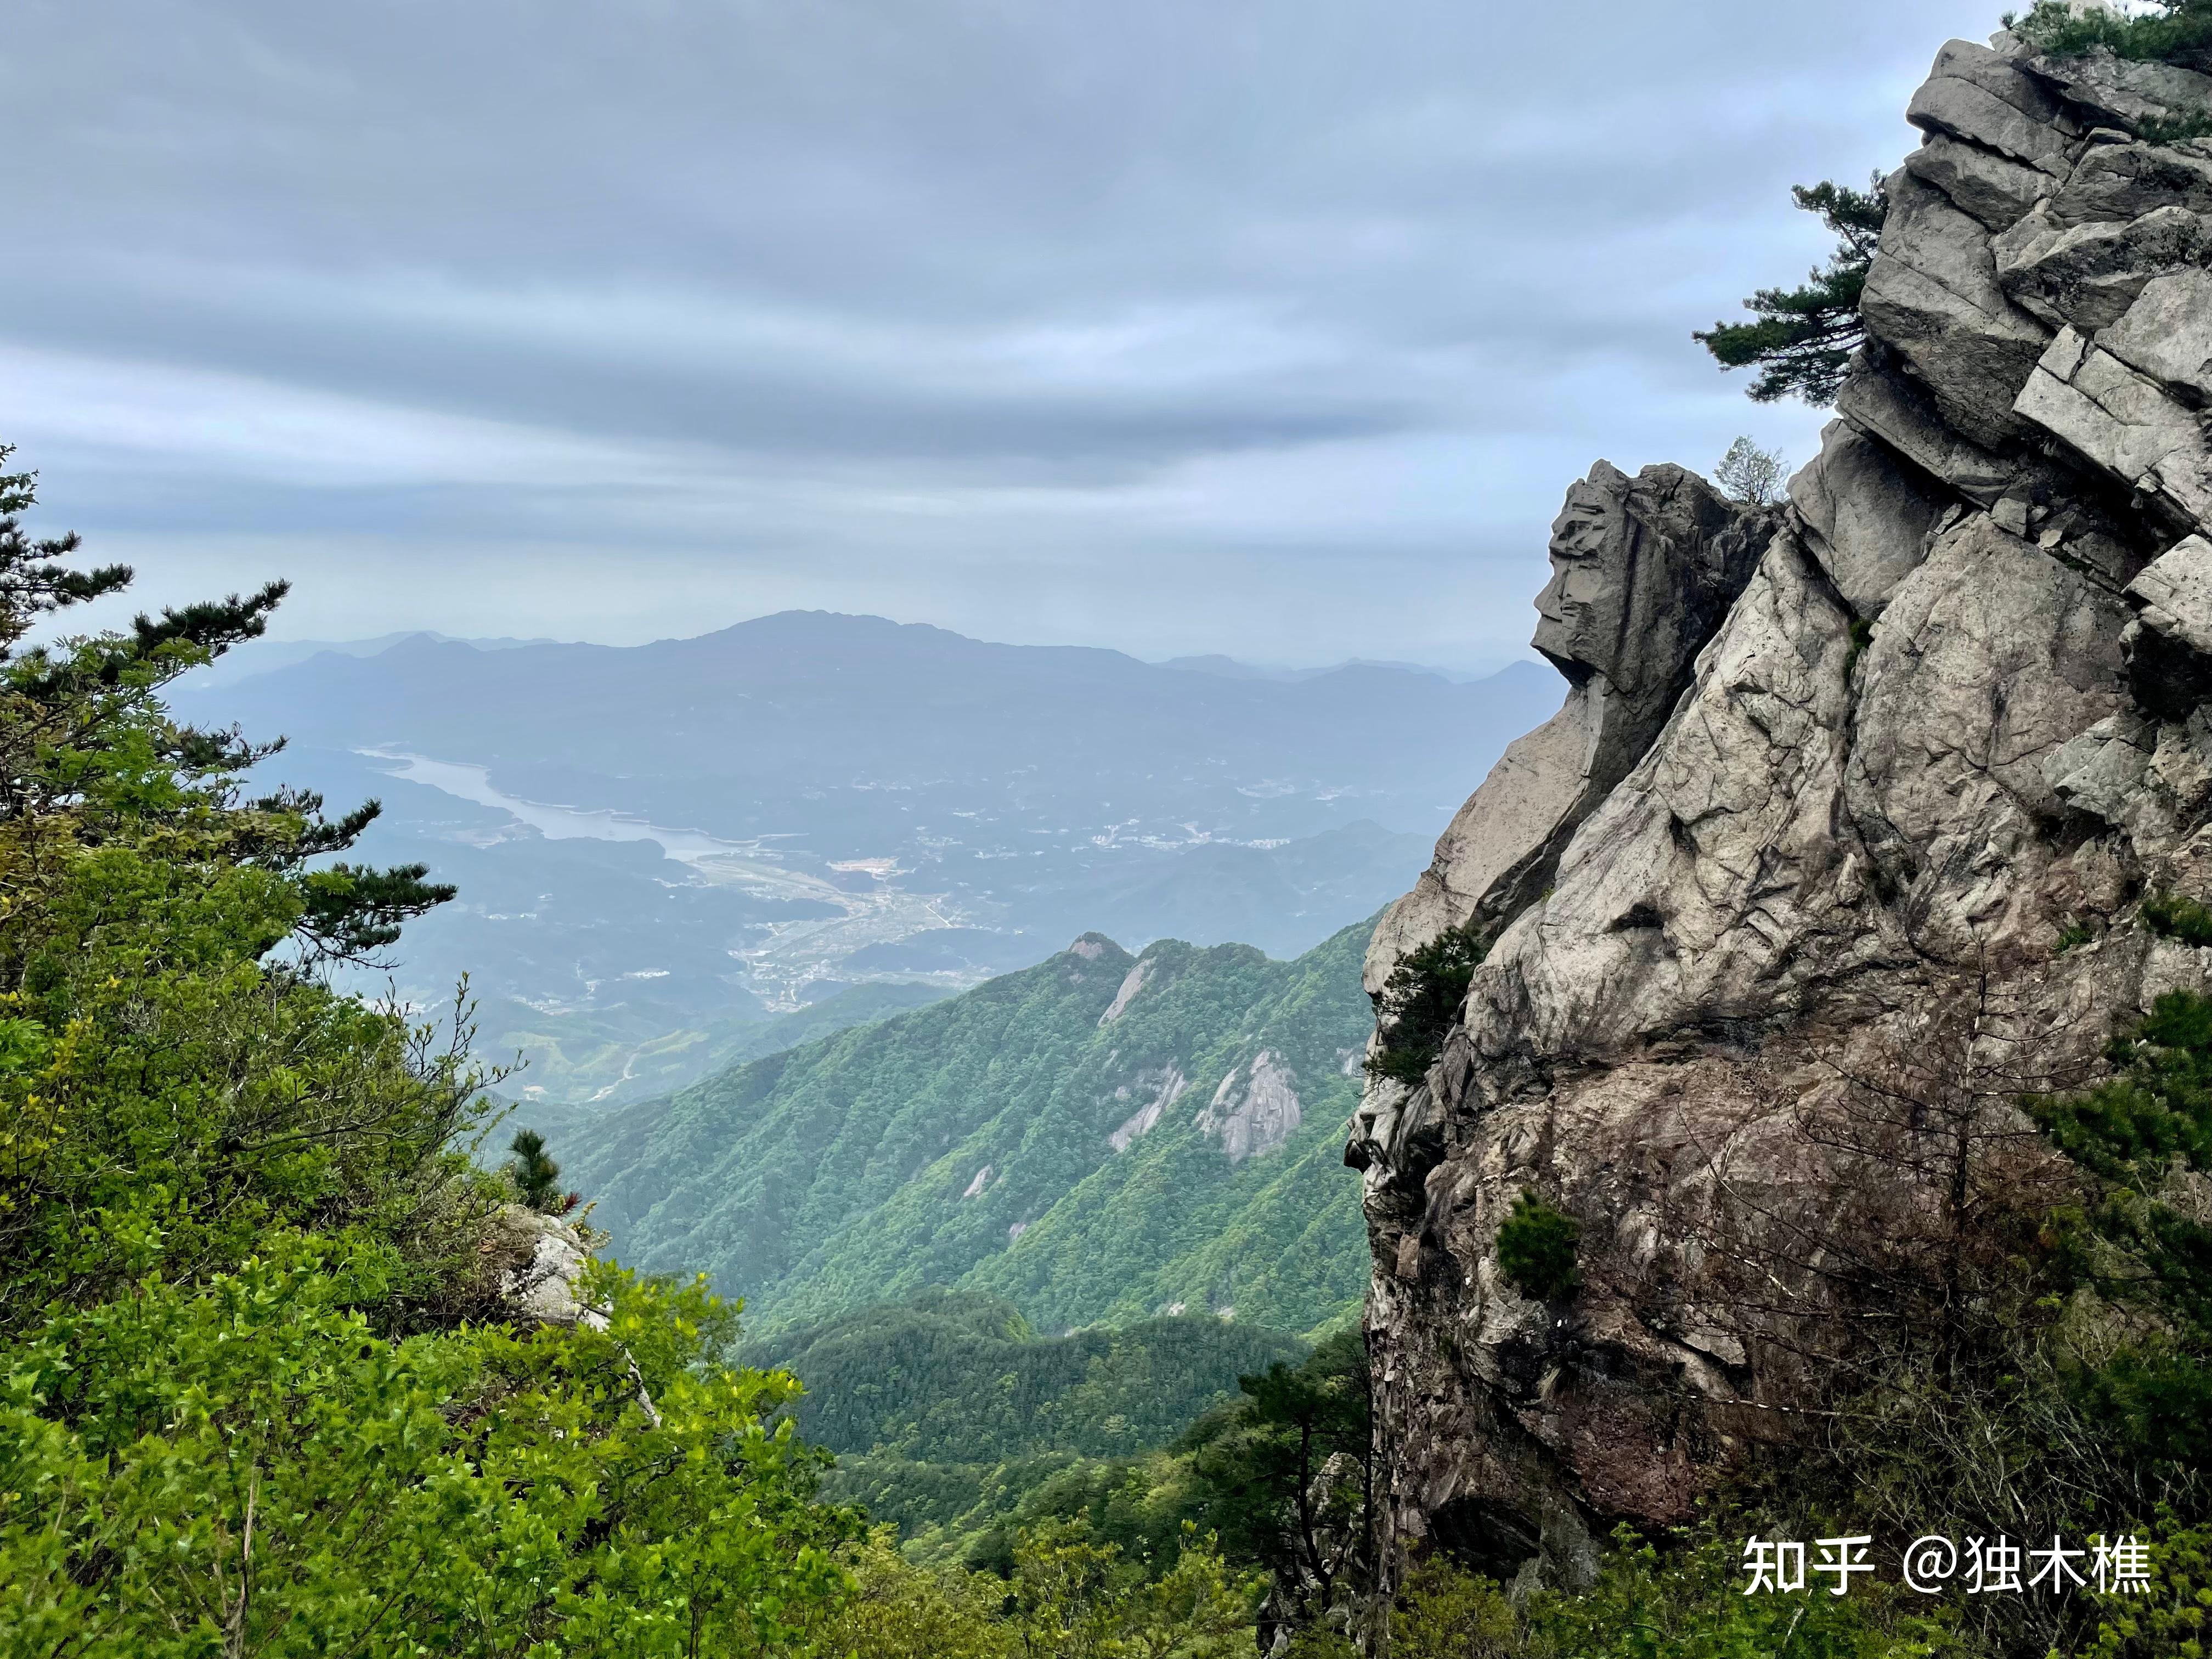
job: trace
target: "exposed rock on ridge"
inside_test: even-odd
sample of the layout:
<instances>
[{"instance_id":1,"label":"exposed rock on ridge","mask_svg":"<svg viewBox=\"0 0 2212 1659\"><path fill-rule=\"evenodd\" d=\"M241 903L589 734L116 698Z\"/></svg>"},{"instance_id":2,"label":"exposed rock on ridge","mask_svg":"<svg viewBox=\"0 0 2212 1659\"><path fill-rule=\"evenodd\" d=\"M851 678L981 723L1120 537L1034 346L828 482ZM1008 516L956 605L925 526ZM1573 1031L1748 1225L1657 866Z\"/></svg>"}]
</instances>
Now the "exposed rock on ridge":
<instances>
[{"instance_id":1,"label":"exposed rock on ridge","mask_svg":"<svg viewBox=\"0 0 2212 1659\"><path fill-rule=\"evenodd\" d=\"M1632 480L1602 460L1570 490L1549 543L1553 578L1536 602L1540 618L1533 642L1567 678L1571 690L1557 716L1514 744L1444 834L1430 872L1383 916L1370 953L1366 985L1372 994L1404 951L1451 927L1491 927L1516 912L1550 881L1559 854L1577 827L1651 744L1689 682L1692 664L1742 590L1774 528L1775 515L1732 504L1703 479L1677 465L1649 466Z\"/></svg>"},{"instance_id":2,"label":"exposed rock on ridge","mask_svg":"<svg viewBox=\"0 0 2212 1659\"><path fill-rule=\"evenodd\" d=\"M1865 1050L1966 970L1987 971L2055 1043L2095 1044L2160 989L2206 983L2204 955L2147 933L2134 912L2144 890L2212 890L2212 143L2142 143L2143 124L2212 112L2212 79L2105 57L2051 64L2000 34L1991 48L1952 42L1909 112L1928 140L1888 184L1893 206L1863 301L1870 338L1785 511L1747 513L1676 467L1627 478L1602 464L1568 494L1535 641L1571 684L1561 714L1513 746L1440 841L1435 865L1378 927L1366 966L1371 992L1412 948L1452 926L1496 935L1441 1057L1419 1087L1377 1084L1360 1106L1346 1158L1363 1171L1375 1270L1367 1312L1385 1471L1377 1495L1386 1540L1439 1539L1507 1573L1534 1557L1571 1581L1610 1521L1677 1522L1744 1443L1774 1434L1813 1383L1753 1321L1718 1316L1714 1270L1692 1241L1715 1203L1720 1152L1786 1217L1833 1175L1783 1129L1822 1096L1818 1056ZM1516 1194L1534 1188L1582 1221L1584 1288L1563 1304L1536 1304L1506 1283L1493 1242ZM2065 928L2093 942L2060 954Z\"/></svg>"}]
</instances>

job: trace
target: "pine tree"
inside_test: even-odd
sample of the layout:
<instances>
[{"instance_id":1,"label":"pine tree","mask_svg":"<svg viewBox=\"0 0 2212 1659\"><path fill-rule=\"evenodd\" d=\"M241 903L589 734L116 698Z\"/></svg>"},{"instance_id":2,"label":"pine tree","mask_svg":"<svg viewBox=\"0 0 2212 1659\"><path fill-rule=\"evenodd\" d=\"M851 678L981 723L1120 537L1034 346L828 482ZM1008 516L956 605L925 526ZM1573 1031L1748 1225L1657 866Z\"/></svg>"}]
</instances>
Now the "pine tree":
<instances>
[{"instance_id":1,"label":"pine tree","mask_svg":"<svg viewBox=\"0 0 2212 1659\"><path fill-rule=\"evenodd\" d=\"M336 819L325 818L319 794L285 787L254 799L244 794L239 775L282 750L283 740L255 744L234 728L209 732L177 723L158 702L159 690L179 676L261 635L289 584L271 581L256 592L137 616L129 629L22 647L23 641L45 617L127 589L134 572L122 564L80 568L73 562L81 541L74 533L34 539L20 520L35 503L35 473L0 473L0 824L70 823L76 836L95 842L113 840L123 824L154 820L217 837L231 855L289 878L304 903L289 937L304 965L333 961L380 966L376 953L398 939L402 924L454 897L453 886L428 882L425 865L378 869L342 863L309 871L309 861L350 848L381 811L374 799ZM0 444L0 467L14 449Z\"/></svg>"},{"instance_id":2,"label":"pine tree","mask_svg":"<svg viewBox=\"0 0 2212 1659\"><path fill-rule=\"evenodd\" d=\"M1717 322L1712 330L1692 333L1726 369L1757 366L1763 371L1747 391L1753 401L1771 402L1792 395L1818 407L1831 403L1841 387L1851 356L1865 337L1858 306L1888 207L1886 191L1877 176L1864 192L1825 181L1813 187L1792 187L1797 207L1818 214L1839 240L1827 265L1810 271L1807 283L1795 289L1762 289L1742 302L1758 319L1747 323Z\"/></svg>"},{"instance_id":3,"label":"pine tree","mask_svg":"<svg viewBox=\"0 0 2212 1659\"><path fill-rule=\"evenodd\" d=\"M507 1167L526 1206L542 1212L555 1212L561 1207L562 1195L558 1187L560 1167L546 1152L544 1139L538 1132L524 1128L515 1134L509 1147L514 1155Z\"/></svg>"}]
</instances>

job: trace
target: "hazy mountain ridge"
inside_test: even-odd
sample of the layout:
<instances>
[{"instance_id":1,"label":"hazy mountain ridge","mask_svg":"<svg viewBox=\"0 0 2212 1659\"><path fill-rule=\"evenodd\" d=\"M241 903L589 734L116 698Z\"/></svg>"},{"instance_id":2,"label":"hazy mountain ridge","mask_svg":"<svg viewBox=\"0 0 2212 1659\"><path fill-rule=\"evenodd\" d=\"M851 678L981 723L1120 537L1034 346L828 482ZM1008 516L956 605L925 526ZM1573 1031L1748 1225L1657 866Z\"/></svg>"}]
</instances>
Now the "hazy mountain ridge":
<instances>
[{"instance_id":1,"label":"hazy mountain ridge","mask_svg":"<svg viewBox=\"0 0 2212 1659\"><path fill-rule=\"evenodd\" d=\"M1125 940L1240 941L1289 957L1388 901L1425 860L1463 775L1557 705L1557 684L1530 665L1466 685L1413 668L1353 665L1285 681L1230 679L1094 649L1000 646L876 618L787 612L699 638L632 647L405 638L371 654L331 652L229 684L198 684L179 696L193 719L290 739L263 775L321 789L335 803L378 796L386 809L362 849L372 860L425 863L461 896L410 930L397 989L417 1004L441 999L465 969L485 1005L487 1047L533 1061L514 1087L527 1097L623 1099L683 1086L710 1070L717 1036L863 981L915 982L947 993L1040 960L1086 929Z\"/></svg>"},{"instance_id":2,"label":"hazy mountain ridge","mask_svg":"<svg viewBox=\"0 0 2212 1659\"><path fill-rule=\"evenodd\" d=\"M1531 705L1516 733L1557 703L1557 690L1534 664L1464 687L1408 669L1350 665L1296 682L1247 681L1170 669L1100 648L988 645L927 626L814 612L785 612L698 637L631 647L550 643L492 651L418 638L361 659L332 653L198 696L258 727L280 726L300 744L345 750L392 746L485 765L514 793L740 838L788 830L770 817L788 789L918 795L919 800L853 801L817 831L823 857L866 856L951 781L992 781L1016 817L1048 802L1090 805L1102 827L1153 807L1171 785L1195 787L1208 811L1233 817L1222 833L1266 837L1309 834L1364 816L1397 830L1419 830L1452 805L1451 789L1500 696Z\"/></svg>"},{"instance_id":3,"label":"hazy mountain ridge","mask_svg":"<svg viewBox=\"0 0 2212 1659\"><path fill-rule=\"evenodd\" d=\"M708 1272L724 1293L745 1296L754 1329L769 1329L940 1285L1001 1295L1048 1330L1201 1310L1292 1331L1326 1326L1356 1310L1365 1267L1356 1185L1341 1170L1343 1123L1358 1094L1356 1061L1370 1015L1357 977L1369 927L1359 923L1294 963L1273 962L1249 947L1156 943L1139 957L1093 934L1045 963L944 1002L725 1072L667 1100L556 1132L553 1149L623 1260L654 1271Z\"/></svg>"}]
</instances>

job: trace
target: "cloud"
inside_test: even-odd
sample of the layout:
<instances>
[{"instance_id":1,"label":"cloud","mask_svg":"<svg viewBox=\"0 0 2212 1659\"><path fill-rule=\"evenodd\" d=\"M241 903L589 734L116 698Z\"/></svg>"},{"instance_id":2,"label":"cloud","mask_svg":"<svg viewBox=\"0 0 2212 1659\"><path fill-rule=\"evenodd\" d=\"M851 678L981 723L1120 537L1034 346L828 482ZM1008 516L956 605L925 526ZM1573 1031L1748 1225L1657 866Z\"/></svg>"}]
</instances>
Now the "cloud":
<instances>
[{"instance_id":1,"label":"cloud","mask_svg":"<svg viewBox=\"0 0 2212 1659\"><path fill-rule=\"evenodd\" d=\"M1895 1L1519 8L1273 0L1099 6L1006 0L516 0L334 9L232 0L26 1L0 70L0 139L14 161L14 259L0 275L0 434L21 445L58 517L130 544L157 589L280 559L301 579L285 632L404 627L610 638L718 627L770 603L836 604L1006 637L1323 659L1350 654L1492 659L1518 650L1559 494L1592 459L1710 461L1738 430L1806 453L1818 421L1744 404L1686 336L1824 252L1819 227L1786 207L1788 183L1890 166L1912 140L1899 112L1944 34L1993 27L1978 6ZM518 549L553 575L516 589Z\"/></svg>"}]
</instances>

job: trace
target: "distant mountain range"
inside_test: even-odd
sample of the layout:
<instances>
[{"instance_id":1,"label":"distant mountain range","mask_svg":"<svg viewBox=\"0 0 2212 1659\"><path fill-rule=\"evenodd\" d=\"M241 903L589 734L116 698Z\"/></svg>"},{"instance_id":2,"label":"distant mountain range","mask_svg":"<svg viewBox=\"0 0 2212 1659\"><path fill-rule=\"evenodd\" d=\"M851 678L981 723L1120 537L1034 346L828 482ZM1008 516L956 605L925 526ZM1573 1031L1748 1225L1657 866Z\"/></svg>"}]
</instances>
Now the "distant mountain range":
<instances>
[{"instance_id":1,"label":"distant mountain range","mask_svg":"<svg viewBox=\"0 0 2212 1659\"><path fill-rule=\"evenodd\" d=\"M1403 661L1356 659L1327 667L1304 668L1248 664L1221 653L1164 659L1159 665L1171 669L1211 674L1224 678L1293 683L1314 678L1346 668L1385 668L1438 678L1453 684L1468 684L1493 677L1498 669L1470 673Z\"/></svg>"},{"instance_id":2,"label":"distant mountain range","mask_svg":"<svg viewBox=\"0 0 2212 1659\"><path fill-rule=\"evenodd\" d=\"M478 650L498 650L556 643L549 639L459 638L429 630L406 630L356 641L257 641L234 650L216 663L197 670L181 684L185 690L199 690L231 684L330 653L361 658L374 657L400 645L417 641L459 644Z\"/></svg>"},{"instance_id":3,"label":"distant mountain range","mask_svg":"<svg viewBox=\"0 0 2212 1659\"><path fill-rule=\"evenodd\" d=\"M615 1112L520 1111L547 1133L567 1182L591 1198L618 1258L647 1270L710 1273L722 1293L746 1298L746 1326L757 1335L940 1285L999 1296L1046 1331L1199 1313L1294 1332L1317 1332L1352 1316L1369 1271L1358 1182L1341 1166L1346 1120L1359 1094L1358 1059L1372 1020L1358 974L1370 923L1360 922L1292 963L1274 962L1249 946L1156 942L1137 957L1094 933L1043 963L949 1000L732 1068L665 1099Z\"/></svg>"},{"instance_id":4,"label":"distant mountain range","mask_svg":"<svg viewBox=\"0 0 2212 1659\"><path fill-rule=\"evenodd\" d=\"M185 684L175 701L186 717L291 739L265 773L323 791L339 806L374 794L387 807L363 855L427 864L462 897L410 930L396 983L410 1001L442 997L464 969L483 1002L485 1047L533 1061L515 1086L533 1099L634 1100L703 1076L740 1030L866 983L904 982L945 994L1042 959L1088 930L1128 940L1242 941L1292 957L1407 888L1464 791L1512 738L1551 714L1563 690L1550 669L1527 664L1464 684L1403 665L1352 665L1322 672L1249 670L1224 659L1164 665L1103 650L995 645L872 617L788 612L691 639L623 647L402 635L285 660L294 647L255 646Z\"/></svg>"}]
</instances>

